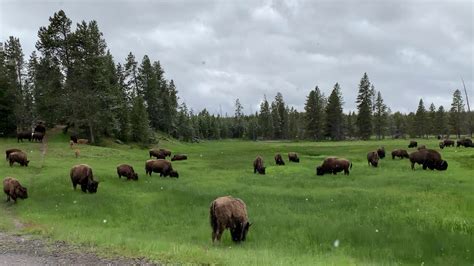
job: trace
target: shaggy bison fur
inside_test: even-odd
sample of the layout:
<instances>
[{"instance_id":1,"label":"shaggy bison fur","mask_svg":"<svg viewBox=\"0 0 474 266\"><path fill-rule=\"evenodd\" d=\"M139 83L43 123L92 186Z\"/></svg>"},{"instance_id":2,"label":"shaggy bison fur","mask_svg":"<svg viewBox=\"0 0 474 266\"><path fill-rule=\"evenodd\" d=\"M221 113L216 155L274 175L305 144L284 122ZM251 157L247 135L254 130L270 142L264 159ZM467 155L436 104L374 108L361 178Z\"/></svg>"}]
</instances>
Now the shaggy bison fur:
<instances>
[{"instance_id":1,"label":"shaggy bison fur","mask_svg":"<svg viewBox=\"0 0 474 266\"><path fill-rule=\"evenodd\" d=\"M385 151L384 147L381 147L377 149L377 153L380 159L386 158L385 157Z\"/></svg>"},{"instance_id":2,"label":"shaggy bison fur","mask_svg":"<svg viewBox=\"0 0 474 266\"><path fill-rule=\"evenodd\" d=\"M147 160L146 163L145 168L146 172L150 177L152 173L152 172L159 173L160 173L160 177L161 176L167 177L167 176L179 178L179 175L177 171L173 170L171 162L167 161L163 159L157 159L155 160Z\"/></svg>"},{"instance_id":3,"label":"shaggy bison fur","mask_svg":"<svg viewBox=\"0 0 474 266\"><path fill-rule=\"evenodd\" d=\"M290 162L294 162L299 163L300 161L300 160L297 153L291 152L289 153L288 154L288 158Z\"/></svg>"},{"instance_id":4,"label":"shaggy bison fur","mask_svg":"<svg viewBox=\"0 0 474 266\"><path fill-rule=\"evenodd\" d=\"M285 165L285 164L281 155L282 154L277 153L279 154L276 154L274 158L275 160L276 165Z\"/></svg>"},{"instance_id":5,"label":"shaggy bison fur","mask_svg":"<svg viewBox=\"0 0 474 266\"><path fill-rule=\"evenodd\" d=\"M187 159L187 155L183 155L177 154L176 156L175 154L171 160L172 161L188 160Z\"/></svg>"},{"instance_id":6,"label":"shaggy bison fur","mask_svg":"<svg viewBox=\"0 0 474 266\"><path fill-rule=\"evenodd\" d=\"M258 172L260 174L265 175L265 171L266 167L264 165L263 158L259 156L257 156L253 163L254 169L254 174Z\"/></svg>"},{"instance_id":7,"label":"shaggy bison fur","mask_svg":"<svg viewBox=\"0 0 474 266\"><path fill-rule=\"evenodd\" d=\"M377 167L378 166L379 156L377 152L378 151L372 151L367 154L367 159L369 167L371 164L373 167Z\"/></svg>"},{"instance_id":8,"label":"shaggy bison fur","mask_svg":"<svg viewBox=\"0 0 474 266\"><path fill-rule=\"evenodd\" d=\"M73 135L71 137L70 135L70 140L74 142L72 143L77 143L78 141L78 140L77 136Z\"/></svg>"},{"instance_id":9,"label":"shaggy bison fur","mask_svg":"<svg viewBox=\"0 0 474 266\"><path fill-rule=\"evenodd\" d=\"M471 139L467 138L459 140L457 140L457 145L456 147L462 146L467 147L474 147L474 146Z\"/></svg>"},{"instance_id":10,"label":"shaggy bison fur","mask_svg":"<svg viewBox=\"0 0 474 266\"><path fill-rule=\"evenodd\" d=\"M16 152L23 152L19 149L14 148L6 150L6 159L8 162L8 158L11 153Z\"/></svg>"},{"instance_id":11,"label":"shaggy bison fur","mask_svg":"<svg viewBox=\"0 0 474 266\"><path fill-rule=\"evenodd\" d=\"M441 142L439 142L439 146L442 150L445 147L451 147L449 146L453 147L455 146L455 142L452 140L446 139Z\"/></svg>"},{"instance_id":12,"label":"shaggy bison fur","mask_svg":"<svg viewBox=\"0 0 474 266\"><path fill-rule=\"evenodd\" d=\"M149 151L149 154L150 158L155 157L158 159L165 159L166 157L166 156L161 150L153 149Z\"/></svg>"},{"instance_id":13,"label":"shaggy bison fur","mask_svg":"<svg viewBox=\"0 0 474 266\"><path fill-rule=\"evenodd\" d=\"M424 170L428 168L431 170L446 170L448 166L448 163L444 160L441 159L441 157L440 153L434 150L430 149L421 149L423 150L416 151L410 154L409 157L411 163L411 167L413 171L415 163L420 164L422 165Z\"/></svg>"},{"instance_id":14,"label":"shaggy bison fur","mask_svg":"<svg viewBox=\"0 0 474 266\"><path fill-rule=\"evenodd\" d=\"M41 123L40 123L35 127L34 132L37 133L35 132L42 133L44 136L46 132L46 127Z\"/></svg>"},{"instance_id":15,"label":"shaggy bison fur","mask_svg":"<svg viewBox=\"0 0 474 266\"><path fill-rule=\"evenodd\" d=\"M346 159L339 158L333 157L328 157L323 161L322 165L317 167L316 170L316 174L319 175L323 175L327 173L331 174L331 173L335 175L339 172L344 171L344 175L349 175L349 169L352 169L352 163Z\"/></svg>"},{"instance_id":16,"label":"shaggy bison fur","mask_svg":"<svg viewBox=\"0 0 474 266\"><path fill-rule=\"evenodd\" d=\"M219 241L220 240L225 229L229 229L231 234L232 240L237 243L245 240L251 224L249 221L247 212L246 205L241 199L228 196L216 198L210 205L210 222L212 229L212 242Z\"/></svg>"},{"instance_id":17,"label":"shaggy bison fur","mask_svg":"<svg viewBox=\"0 0 474 266\"><path fill-rule=\"evenodd\" d=\"M418 145L416 141L410 141L409 146L408 144L408 148L413 148L418 146L416 145Z\"/></svg>"},{"instance_id":18,"label":"shaggy bison fur","mask_svg":"<svg viewBox=\"0 0 474 266\"><path fill-rule=\"evenodd\" d=\"M80 164L72 167L71 172L70 170L70 175L74 190L76 190L76 186L79 184L81 186L81 190L85 193L87 192L92 193L96 193L98 188L98 182L93 180L93 174L92 170L88 165L84 164Z\"/></svg>"},{"instance_id":19,"label":"shaggy bison fur","mask_svg":"<svg viewBox=\"0 0 474 266\"><path fill-rule=\"evenodd\" d=\"M16 198L26 199L28 196L27 192L27 188L22 186L21 185L17 179L10 177L6 177L3 182L4 190L4 191L7 196L7 202L11 200L12 198L16 204Z\"/></svg>"},{"instance_id":20,"label":"shaggy bison fur","mask_svg":"<svg viewBox=\"0 0 474 266\"><path fill-rule=\"evenodd\" d=\"M164 149L159 149L160 153L161 151L163 155L164 154L167 158L168 156L171 157L171 151Z\"/></svg>"},{"instance_id":21,"label":"shaggy bison fur","mask_svg":"<svg viewBox=\"0 0 474 266\"><path fill-rule=\"evenodd\" d=\"M34 134L30 131L21 131L23 132L18 132L17 135L17 142L20 142L20 139L22 143L24 138L25 139L26 139L30 141L32 140L32 134Z\"/></svg>"},{"instance_id":22,"label":"shaggy bison fur","mask_svg":"<svg viewBox=\"0 0 474 266\"><path fill-rule=\"evenodd\" d=\"M121 178L123 176L127 177L127 180L138 180L138 175L134 170L132 166L126 164L122 164L118 166L117 167L117 173L119 178Z\"/></svg>"},{"instance_id":23,"label":"shaggy bison fur","mask_svg":"<svg viewBox=\"0 0 474 266\"><path fill-rule=\"evenodd\" d=\"M32 140L35 141L42 142L44 137L44 134L40 132L35 132L32 137Z\"/></svg>"},{"instance_id":24,"label":"shaggy bison fur","mask_svg":"<svg viewBox=\"0 0 474 266\"><path fill-rule=\"evenodd\" d=\"M409 158L408 152L406 150L402 149L397 149L392 151L392 159L395 159L395 157L399 157L401 159L405 158Z\"/></svg>"},{"instance_id":25,"label":"shaggy bison fur","mask_svg":"<svg viewBox=\"0 0 474 266\"><path fill-rule=\"evenodd\" d=\"M20 151L18 152L14 152L10 153L8 158L9 160L9 165L12 166L15 162L20 164L22 166L28 166L29 160L27 160L27 156L25 152Z\"/></svg>"},{"instance_id":26,"label":"shaggy bison fur","mask_svg":"<svg viewBox=\"0 0 474 266\"><path fill-rule=\"evenodd\" d=\"M421 150L426 149L426 146L424 145L422 145L418 147L417 150Z\"/></svg>"}]
</instances>

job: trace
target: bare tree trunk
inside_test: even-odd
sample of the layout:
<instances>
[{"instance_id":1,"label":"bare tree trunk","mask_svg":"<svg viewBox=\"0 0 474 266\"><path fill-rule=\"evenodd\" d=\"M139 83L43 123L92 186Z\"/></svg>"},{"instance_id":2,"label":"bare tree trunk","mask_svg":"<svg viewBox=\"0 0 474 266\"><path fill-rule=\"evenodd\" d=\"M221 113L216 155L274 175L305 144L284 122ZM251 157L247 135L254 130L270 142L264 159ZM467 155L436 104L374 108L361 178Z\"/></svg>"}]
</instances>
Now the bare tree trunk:
<instances>
[{"instance_id":1,"label":"bare tree trunk","mask_svg":"<svg viewBox=\"0 0 474 266\"><path fill-rule=\"evenodd\" d=\"M470 107L468 96L465 84L463 79L461 77L463 85L466 99L468 110L468 124L470 136L472 139L472 116L471 112Z\"/></svg>"},{"instance_id":2,"label":"bare tree trunk","mask_svg":"<svg viewBox=\"0 0 474 266\"><path fill-rule=\"evenodd\" d=\"M88 124L90 136L91 143L95 143L95 140L93 130L92 124L90 120L88 120Z\"/></svg>"}]
</instances>

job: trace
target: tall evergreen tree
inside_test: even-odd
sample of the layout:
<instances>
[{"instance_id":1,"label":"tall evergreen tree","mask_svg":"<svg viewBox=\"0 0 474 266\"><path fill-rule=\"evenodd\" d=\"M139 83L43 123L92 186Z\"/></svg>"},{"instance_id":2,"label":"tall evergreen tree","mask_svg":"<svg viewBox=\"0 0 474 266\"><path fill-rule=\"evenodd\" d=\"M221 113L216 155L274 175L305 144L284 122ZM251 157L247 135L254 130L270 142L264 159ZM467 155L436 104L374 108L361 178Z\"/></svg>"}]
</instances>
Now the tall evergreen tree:
<instances>
[{"instance_id":1,"label":"tall evergreen tree","mask_svg":"<svg viewBox=\"0 0 474 266\"><path fill-rule=\"evenodd\" d=\"M235 102L235 112L234 116L233 137L238 138L242 138L244 133L245 128L245 124L243 111L243 107L241 104L239 99L237 98Z\"/></svg>"},{"instance_id":2,"label":"tall evergreen tree","mask_svg":"<svg viewBox=\"0 0 474 266\"><path fill-rule=\"evenodd\" d=\"M336 83L328 99L328 102L326 108L326 136L334 140L339 140L343 139L343 111L342 106L343 102L340 87L338 83Z\"/></svg>"},{"instance_id":3,"label":"tall evergreen tree","mask_svg":"<svg viewBox=\"0 0 474 266\"><path fill-rule=\"evenodd\" d=\"M132 108L130 113L131 129L131 139L136 142L143 143L149 143L150 137L150 128L149 123L148 114L146 110L144 101L141 95L133 97L132 104Z\"/></svg>"},{"instance_id":4,"label":"tall evergreen tree","mask_svg":"<svg viewBox=\"0 0 474 266\"><path fill-rule=\"evenodd\" d=\"M427 118L427 133L431 135L437 135L438 133L436 129L436 108L434 104L435 103L431 103L428 111Z\"/></svg>"},{"instance_id":5,"label":"tall evergreen tree","mask_svg":"<svg viewBox=\"0 0 474 266\"><path fill-rule=\"evenodd\" d=\"M124 77L125 75L125 82L129 91L128 90L128 94L133 96L134 97L137 95L141 95L142 93L140 86L139 87L140 82L138 74L138 67L137 69L138 64L134 56L131 51L126 58Z\"/></svg>"},{"instance_id":6,"label":"tall evergreen tree","mask_svg":"<svg viewBox=\"0 0 474 266\"><path fill-rule=\"evenodd\" d=\"M316 88L310 92L306 100L305 107L305 122L306 134L310 139L317 140L322 139L324 131L324 116L325 104L326 102L324 96L316 85Z\"/></svg>"},{"instance_id":7,"label":"tall evergreen tree","mask_svg":"<svg viewBox=\"0 0 474 266\"><path fill-rule=\"evenodd\" d=\"M260 127L262 137L266 139L271 139L273 136L273 125L271 113L270 108L270 106L266 98L266 96L264 96L264 100L261 102L260 107L260 113L258 118L258 122Z\"/></svg>"},{"instance_id":8,"label":"tall evergreen tree","mask_svg":"<svg viewBox=\"0 0 474 266\"><path fill-rule=\"evenodd\" d=\"M371 85L368 76L365 72L359 84L359 90L356 103L357 103L358 112L357 119L357 124L359 136L360 138L365 140L369 139L372 133L372 100L373 90L370 85Z\"/></svg>"},{"instance_id":9,"label":"tall evergreen tree","mask_svg":"<svg viewBox=\"0 0 474 266\"><path fill-rule=\"evenodd\" d=\"M387 107L384 103L380 92L378 90L376 99L375 99L373 120L374 122L374 129L377 136L377 139L381 139L384 138L386 130L388 116L387 113Z\"/></svg>"},{"instance_id":10,"label":"tall evergreen tree","mask_svg":"<svg viewBox=\"0 0 474 266\"><path fill-rule=\"evenodd\" d=\"M449 133L450 131L448 125L448 119L447 114L443 106L441 105L440 105L436 113L436 117L435 122L436 120L435 126L437 130L436 133L437 134L441 135L447 138L449 137Z\"/></svg>"},{"instance_id":11,"label":"tall evergreen tree","mask_svg":"<svg viewBox=\"0 0 474 266\"><path fill-rule=\"evenodd\" d=\"M416 135L420 137L425 137L427 130L426 120L427 120L426 108L425 107L422 99L420 99L419 104L417 110L415 114L415 121Z\"/></svg>"},{"instance_id":12,"label":"tall evergreen tree","mask_svg":"<svg viewBox=\"0 0 474 266\"><path fill-rule=\"evenodd\" d=\"M457 135L459 139L461 135L461 131L464 125L463 123L465 120L465 112L464 105L462 97L460 90L456 89L454 93L453 94L453 99L451 104L450 115L449 113L450 118L449 120L451 127L453 133Z\"/></svg>"},{"instance_id":13,"label":"tall evergreen tree","mask_svg":"<svg viewBox=\"0 0 474 266\"><path fill-rule=\"evenodd\" d=\"M10 78L7 67L7 61L5 57L5 53L3 49L3 45L0 41L0 134L4 136L11 136L15 134L16 128L16 124L15 115L13 111L15 107L15 89L12 85Z\"/></svg>"},{"instance_id":14,"label":"tall evergreen tree","mask_svg":"<svg viewBox=\"0 0 474 266\"><path fill-rule=\"evenodd\" d=\"M274 137L277 139L283 139L287 137L288 133L288 115L285 103L282 95L279 91L271 105L272 121L273 119Z\"/></svg>"}]
</instances>

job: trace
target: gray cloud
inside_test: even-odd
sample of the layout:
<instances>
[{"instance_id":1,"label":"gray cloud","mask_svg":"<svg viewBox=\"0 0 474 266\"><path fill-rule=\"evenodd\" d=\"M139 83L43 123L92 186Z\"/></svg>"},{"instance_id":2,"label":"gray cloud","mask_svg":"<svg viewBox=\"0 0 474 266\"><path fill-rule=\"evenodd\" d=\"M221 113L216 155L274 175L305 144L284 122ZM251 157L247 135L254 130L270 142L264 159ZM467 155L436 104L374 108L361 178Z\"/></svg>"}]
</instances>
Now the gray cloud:
<instances>
[{"instance_id":1,"label":"gray cloud","mask_svg":"<svg viewBox=\"0 0 474 266\"><path fill-rule=\"evenodd\" d=\"M224 111L232 115L234 99L239 98L246 112L256 111L264 94L270 99L280 90L288 104L302 110L306 96L317 84L327 96L337 81L341 86L346 110L354 110L358 84L365 71L392 110L411 111L416 109L420 97L428 107L431 102L449 107L453 90L461 87L460 76L464 79L473 99L473 80L474 44L473 40L474 8L472 1L345 1L183 1L12 1L2 1L0 3L0 38L5 41L10 35L19 36L26 55L33 51L39 27L47 25L49 16L62 8L74 22L97 20L116 62L122 62L130 50L140 59L145 53L153 60L160 60L168 78L175 81L181 98L193 109L198 110L207 107L210 112Z\"/></svg>"}]
</instances>

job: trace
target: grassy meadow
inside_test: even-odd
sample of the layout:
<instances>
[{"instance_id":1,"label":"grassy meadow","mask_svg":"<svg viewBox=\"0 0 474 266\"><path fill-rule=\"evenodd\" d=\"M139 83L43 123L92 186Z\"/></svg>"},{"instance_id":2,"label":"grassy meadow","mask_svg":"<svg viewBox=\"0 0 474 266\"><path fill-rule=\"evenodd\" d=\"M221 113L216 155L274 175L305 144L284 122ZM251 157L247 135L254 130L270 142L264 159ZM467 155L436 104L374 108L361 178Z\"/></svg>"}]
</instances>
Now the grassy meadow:
<instances>
[{"instance_id":1,"label":"grassy meadow","mask_svg":"<svg viewBox=\"0 0 474 266\"><path fill-rule=\"evenodd\" d=\"M17 178L28 188L29 198L14 205L2 201L0 205L0 227L12 229L5 222L9 216L14 216L25 224L24 233L44 234L55 239L86 245L105 254L121 254L127 256L143 256L163 262L245 265L254 264L270 265L363 264L472 265L474 261L474 148L446 148L440 152L449 164L448 171L423 171L419 165L412 172L408 159L391 159L390 150L397 148L406 148L409 140L325 142L286 142L212 141L195 144L168 142L159 145L178 153L187 153L189 160L172 163L180 175L179 179L161 178L157 175L145 176L144 164L148 157L148 150L110 143L109 147L80 146L81 156L76 160L65 135L50 135L44 158L40 151L41 144L28 142L17 144L15 139L0 139L0 150L17 147L28 152L31 161L27 169L16 164L11 169L5 161L0 166L1 177L12 176ZM209 204L214 198L224 195L239 197L246 202L252 224L246 242L240 245L232 243L229 232L225 232L221 244L211 244L211 230L209 222ZM97 195L73 191L69 175L70 168L77 163L88 163L93 169L95 178L100 181ZM342 174L317 176L314 169L327 156L342 156L352 161L353 167L349 177ZM132 164L140 176L137 182L117 179L116 166L122 163ZM378 169L367 166L366 153L384 144L388 156L380 162ZM253 174L252 162L257 155L263 155L267 169L267 175ZM286 152L299 152L301 163L288 163ZM283 154L286 166L276 166L272 157L278 152ZM430 148L437 147L438 140L417 140Z\"/></svg>"}]
</instances>

